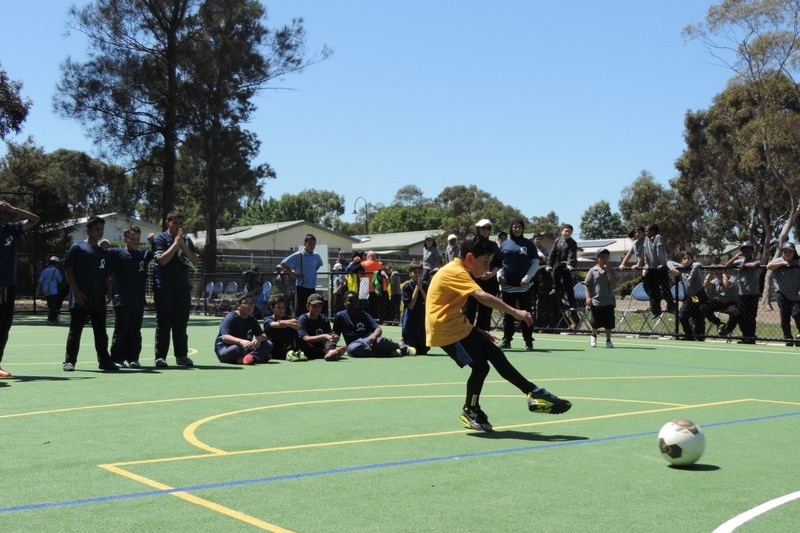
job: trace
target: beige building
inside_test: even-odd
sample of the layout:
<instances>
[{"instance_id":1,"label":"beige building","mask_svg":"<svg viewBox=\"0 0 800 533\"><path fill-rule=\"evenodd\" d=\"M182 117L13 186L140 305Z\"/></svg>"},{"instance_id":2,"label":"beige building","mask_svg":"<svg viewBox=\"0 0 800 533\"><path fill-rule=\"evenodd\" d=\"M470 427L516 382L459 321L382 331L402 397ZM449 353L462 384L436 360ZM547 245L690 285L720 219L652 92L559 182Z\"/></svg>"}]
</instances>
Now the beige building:
<instances>
[{"instance_id":1,"label":"beige building","mask_svg":"<svg viewBox=\"0 0 800 533\"><path fill-rule=\"evenodd\" d=\"M342 250L350 254L354 248L358 248L359 240L303 220L298 220L248 226L244 226L217 230L217 250L224 251L286 250L295 250L302 247L305 235L311 233L316 237L318 245L327 245L328 250L335 251ZM200 231L189 235L197 247L205 246L207 238L207 231Z\"/></svg>"},{"instance_id":2,"label":"beige building","mask_svg":"<svg viewBox=\"0 0 800 533\"><path fill-rule=\"evenodd\" d=\"M104 239L114 242L122 242L123 230L130 225L135 225L141 227L141 242L146 243L146 238L149 233L160 233L164 230L160 226L118 213L109 213L97 215L105 220ZM87 216L79 219L64 222L63 227L64 231L68 233L73 242L82 241L86 239L86 228Z\"/></svg>"}]
</instances>

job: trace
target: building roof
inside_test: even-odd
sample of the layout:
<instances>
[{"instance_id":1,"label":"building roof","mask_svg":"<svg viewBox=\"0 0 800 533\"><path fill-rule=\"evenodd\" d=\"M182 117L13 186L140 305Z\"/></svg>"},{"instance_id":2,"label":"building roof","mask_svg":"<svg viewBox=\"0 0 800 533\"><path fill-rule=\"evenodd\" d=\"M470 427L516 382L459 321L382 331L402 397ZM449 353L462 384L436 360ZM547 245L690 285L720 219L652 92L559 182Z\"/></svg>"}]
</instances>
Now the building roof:
<instances>
[{"instance_id":1,"label":"building roof","mask_svg":"<svg viewBox=\"0 0 800 533\"><path fill-rule=\"evenodd\" d=\"M217 230L217 240L219 249L232 248L239 248L233 243L251 241L304 226L312 230L318 242L325 241L323 235L328 234L351 241L355 247L360 240L304 220L295 220L247 226L240 226ZM191 236L196 245L204 246L207 238L207 231L199 231Z\"/></svg>"},{"instance_id":2,"label":"building roof","mask_svg":"<svg viewBox=\"0 0 800 533\"><path fill-rule=\"evenodd\" d=\"M381 234L362 237L361 242L356 246L360 249L386 253L400 253L408 251L410 248L421 245L424 241L427 235L434 235L438 246L443 247L441 241L445 234L440 230L424 230L420 231Z\"/></svg>"}]
</instances>

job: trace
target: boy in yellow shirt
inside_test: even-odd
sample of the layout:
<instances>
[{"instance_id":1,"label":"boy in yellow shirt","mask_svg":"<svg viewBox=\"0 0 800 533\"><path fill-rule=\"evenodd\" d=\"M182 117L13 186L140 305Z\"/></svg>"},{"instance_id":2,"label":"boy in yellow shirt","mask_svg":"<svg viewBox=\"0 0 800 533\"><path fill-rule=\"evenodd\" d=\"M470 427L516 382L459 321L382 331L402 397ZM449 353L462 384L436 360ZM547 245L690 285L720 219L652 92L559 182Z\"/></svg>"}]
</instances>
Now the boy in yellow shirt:
<instances>
[{"instance_id":1,"label":"boy in yellow shirt","mask_svg":"<svg viewBox=\"0 0 800 533\"><path fill-rule=\"evenodd\" d=\"M490 263L497 249L496 242L470 233L461 245L460 257L442 267L431 279L426 302L426 345L439 346L461 367L469 365L472 370L466 384L466 400L460 418L465 427L477 430L490 431L492 427L480 406L479 399L483 384L489 372L491 363L502 377L527 395L528 410L538 413L561 414L571 409L571 403L556 396L528 381L510 362L489 333L473 327L461 313L461 309L469 296L474 297L479 303L511 315L531 325L532 317L528 310L518 310L482 290L474 280L490 269Z\"/></svg>"}]
</instances>

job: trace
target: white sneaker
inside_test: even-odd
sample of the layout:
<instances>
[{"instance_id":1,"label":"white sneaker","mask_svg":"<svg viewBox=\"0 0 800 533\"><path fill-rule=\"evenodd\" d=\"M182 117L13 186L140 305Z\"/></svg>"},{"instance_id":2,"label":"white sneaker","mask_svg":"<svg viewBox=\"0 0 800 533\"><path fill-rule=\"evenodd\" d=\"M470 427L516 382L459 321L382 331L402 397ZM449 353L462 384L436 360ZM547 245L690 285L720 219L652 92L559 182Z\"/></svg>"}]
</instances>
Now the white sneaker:
<instances>
[{"instance_id":1,"label":"white sneaker","mask_svg":"<svg viewBox=\"0 0 800 533\"><path fill-rule=\"evenodd\" d=\"M614 348L614 346L611 340L607 340L609 341L606 341L606 348Z\"/></svg>"},{"instance_id":2,"label":"white sneaker","mask_svg":"<svg viewBox=\"0 0 800 533\"><path fill-rule=\"evenodd\" d=\"M75 366L71 363L69 362L65 362L63 365L63 371L67 372L71 372L75 370Z\"/></svg>"},{"instance_id":3,"label":"white sneaker","mask_svg":"<svg viewBox=\"0 0 800 533\"><path fill-rule=\"evenodd\" d=\"M596 347L597 345L597 337L595 336L590 336L590 344L589 342L590 347Z\"/></svg>"}]
</instances>

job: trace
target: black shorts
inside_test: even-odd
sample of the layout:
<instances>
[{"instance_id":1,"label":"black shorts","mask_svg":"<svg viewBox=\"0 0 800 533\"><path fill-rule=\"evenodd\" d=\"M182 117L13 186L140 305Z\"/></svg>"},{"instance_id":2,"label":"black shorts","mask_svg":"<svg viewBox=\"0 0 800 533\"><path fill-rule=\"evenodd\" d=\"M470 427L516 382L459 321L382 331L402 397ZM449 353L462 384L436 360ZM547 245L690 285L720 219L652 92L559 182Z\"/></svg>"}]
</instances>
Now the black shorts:
<instances>
[{"instance_id":1,"label":"black shorts","mask_svg":"<svg viewBox=\"0 0 800 533\"><path fill-rule=\"evenodd\" d=\"M499 352L500 357L504 355L501 349L493 342L482 333L480 333L474 327L468 336L453 344L442 346L442 348L460 367L469 366L475 361L479 361L484 362L493 360L493 356L497 356L497 353L493 354L491 352Z\"/></svg>"},{"instance_id":2,"label":"black shorts","mask_svg":"<svg viewBox=\"0 0 800 533\"><path fill-rule=\"evenodd\" d=\"M593 329L598 329L603 328L608 330L615 329L615 306L611 306L591 306L591 312L590 323Z\"/></svg>"}]
</instances>

